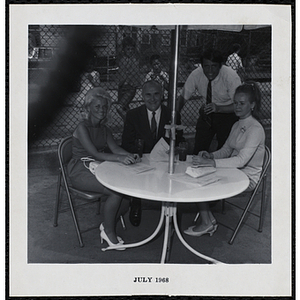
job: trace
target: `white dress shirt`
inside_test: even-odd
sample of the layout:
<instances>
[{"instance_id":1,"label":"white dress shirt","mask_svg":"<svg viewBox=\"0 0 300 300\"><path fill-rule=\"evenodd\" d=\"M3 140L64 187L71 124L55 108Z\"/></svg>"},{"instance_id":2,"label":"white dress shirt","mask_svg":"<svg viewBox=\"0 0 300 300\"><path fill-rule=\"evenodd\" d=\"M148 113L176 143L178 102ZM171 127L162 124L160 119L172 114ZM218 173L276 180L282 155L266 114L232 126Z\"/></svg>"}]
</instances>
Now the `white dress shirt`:
<instances>
[{"instance_id":1,"label":"white dress shirt","mask_svg":"<svg viewBox=\"0 0 300 300\"><path fill-rule=\"evenodd\" d=\"M219 105L229 105L233 103L233 99L236 88L241 84L240 78L236 72L229 67L223 65L220 69L219 73L216 78L212 82L212 103ZM200 66L192 72L187 79L183 88L181 94L186 101L191 97L193 93L197 91L201 98L201 100L205 102L208 82L209 82L203 71L202 66Z\"/></svg>"}]
</instances>

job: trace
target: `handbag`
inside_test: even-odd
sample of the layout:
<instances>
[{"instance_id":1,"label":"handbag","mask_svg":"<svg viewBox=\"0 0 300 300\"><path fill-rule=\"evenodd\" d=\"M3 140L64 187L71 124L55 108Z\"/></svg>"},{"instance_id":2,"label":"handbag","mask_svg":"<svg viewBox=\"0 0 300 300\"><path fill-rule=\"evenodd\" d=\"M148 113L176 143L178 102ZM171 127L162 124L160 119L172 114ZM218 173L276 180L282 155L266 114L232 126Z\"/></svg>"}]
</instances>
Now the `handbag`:
<instances>
[{"instance_id":1,"label":"handbag","mask_svg":"<svg viewBox=\"0 0 300 300\"><path fill-rule=\"evenodd\" d=\"M84 166L88 169L89 169L92 174L95 175L96 168L102 163L100 161L96 161L96 160L90 157L82 157L81 160L82 161ZM89 163L87 166L88 161Z\"/></svg>"}]
</instances>

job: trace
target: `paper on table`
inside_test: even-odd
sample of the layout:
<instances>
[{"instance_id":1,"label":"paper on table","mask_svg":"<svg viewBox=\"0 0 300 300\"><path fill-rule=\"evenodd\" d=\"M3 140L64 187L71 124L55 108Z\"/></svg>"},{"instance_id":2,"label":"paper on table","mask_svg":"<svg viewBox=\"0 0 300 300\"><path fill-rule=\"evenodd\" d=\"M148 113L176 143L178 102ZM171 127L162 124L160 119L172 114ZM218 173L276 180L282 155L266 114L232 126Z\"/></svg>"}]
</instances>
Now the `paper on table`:
<instances>
[{"instance_id":1,"label":"paper on table","mask_svg":"<svg viewBox=\"0 0 300 300\"><path fill-rule=\"evenodd\" d=\"M200 165L195 165L191 166L191 168L195 168L195 169L204 167L208 167L208 164L198 164Z\"/></svg>"},{"instance_id":2,"label":"paper on table","mask_svg":"<svg viewBox=\"0 0 300 300\"><path fill-rule=\"evenodd\" d=\"M220 180L220 177L213 173L197 178L194 178L189 176L185 174L176 174L172 175L172 179L179 182L192 184L194 185L201 186L205 186L211 184Z\"/></svg>"},{"instance_id":3,"label":"paper on table","mask_svg":"<svg viewBox=\"0 0 300 300\"><path fill-rule=\"evenodd\" d=\"M150 159L154 161L169 161L169 154L166 152L169 150L169 146L167 142L163 139L165 138L161 138L156 144L152 150L150 154Z\"/></svg>"},{"instance_id":4,"label":"paper on table","mask_svg":"<svg viewBox=\"0 0 300 300\"><path fill-rule=\"evenodd\" d=\"M156 168L152 167L142 164L137 163L135 164L128 165L120 164L121 165L129 171L134 172L132 173L138 174L155 169Z\"/></svg>"},{"instance_id":5,"label":"paper on table","mask_svg":"<svg viewBox=\"0 0 300 300\"><path fill-rule=\"evenodd\" d=\"M198 168L190 167L191 166L187 167L186 174L194 178L196 178L209 174L216 172L216 168L212 167L202 167Z\"/></svg>"}]
</instances>

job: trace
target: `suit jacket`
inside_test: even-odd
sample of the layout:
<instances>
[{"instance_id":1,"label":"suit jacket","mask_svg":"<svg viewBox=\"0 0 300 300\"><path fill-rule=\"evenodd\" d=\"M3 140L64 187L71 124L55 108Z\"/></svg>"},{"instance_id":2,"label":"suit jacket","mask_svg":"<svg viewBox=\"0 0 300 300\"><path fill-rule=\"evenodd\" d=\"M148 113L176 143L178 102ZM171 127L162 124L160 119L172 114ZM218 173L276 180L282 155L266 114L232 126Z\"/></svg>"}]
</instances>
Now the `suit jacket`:
<instances>
[{"instance_id":1,"label":"suit jacket","mask_svg":"<svg viewBox=\"0 0 300 300\"><path fill-rule=\"evenodd\" d=\"M171 111L165 106L161 104L161 112L160 121L158 125L158 131L157 138L154 142L151 132L147 111L146 105L142 105L138 107L130 110L127 113L122 136L122 148L129 152L133 153L137 152L135 145L135 139L144 139L144 153L150 153L154 146L161 137L165 137L165 131L164 126L171 123ZM176 142L183 141L183 131L177 131L176 136ZM180 115L181 114L177 114L177 124L181 124Z\"/></svg>"}]
</instances>

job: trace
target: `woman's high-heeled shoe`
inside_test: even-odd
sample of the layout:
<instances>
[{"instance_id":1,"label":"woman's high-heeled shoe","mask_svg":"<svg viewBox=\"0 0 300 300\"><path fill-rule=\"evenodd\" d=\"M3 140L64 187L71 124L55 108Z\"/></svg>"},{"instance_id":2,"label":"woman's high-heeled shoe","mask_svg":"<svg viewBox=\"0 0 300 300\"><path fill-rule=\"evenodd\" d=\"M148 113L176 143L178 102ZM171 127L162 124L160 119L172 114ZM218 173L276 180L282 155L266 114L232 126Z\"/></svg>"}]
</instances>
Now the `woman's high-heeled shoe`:
<instances>
[{"instance_id":1,"label":"woman's high-heeled shoe","mask_svg":"<svg viewBox=\"0 0 300 300\"><path fill-rule=\"evenodd\" d=\"M114 248L117 246L122 246L124 242L125 241L120 242L119 238L119 243L113 244L105 232L105 230L103 224L101 224L100 227L100 233L101 245L105 239L106 243L107 241L108 246L107 248L103 248L100 250L104 251L112 249L115 250L119 250L119 251L127 249L125 247L123 248Z\"/></svg>"},{"instance_id":2,"label":"woman's high-heeled shoe","mask_svg":"<svg viewBox=\"0 0 300 300\"><path fill-rule=\"evenodd\" d=\"M184 233L191 236L195 236L199 237L205 234L209 234L211 237L213 234L217 229L218 225L212 225L207 228L207 229L200 231L194 231L194 228L197 226L195 225L194 225L185 230Z\"/></svg>"},{"instance_id":3,"label":"woman's high-heeled shoe","mask_svg":"<svg viewBox=\"0 0 300 300\"><path fill-rule=\"evenodd\" d=\"M100 239L101 237L101 231L104 231L104 227L103 223L101 223L99 228L100 232ZM117 236L117 238L119 242L119 243L124 244L124 240L119 236Z\"/></svg>"}]
</instances>

